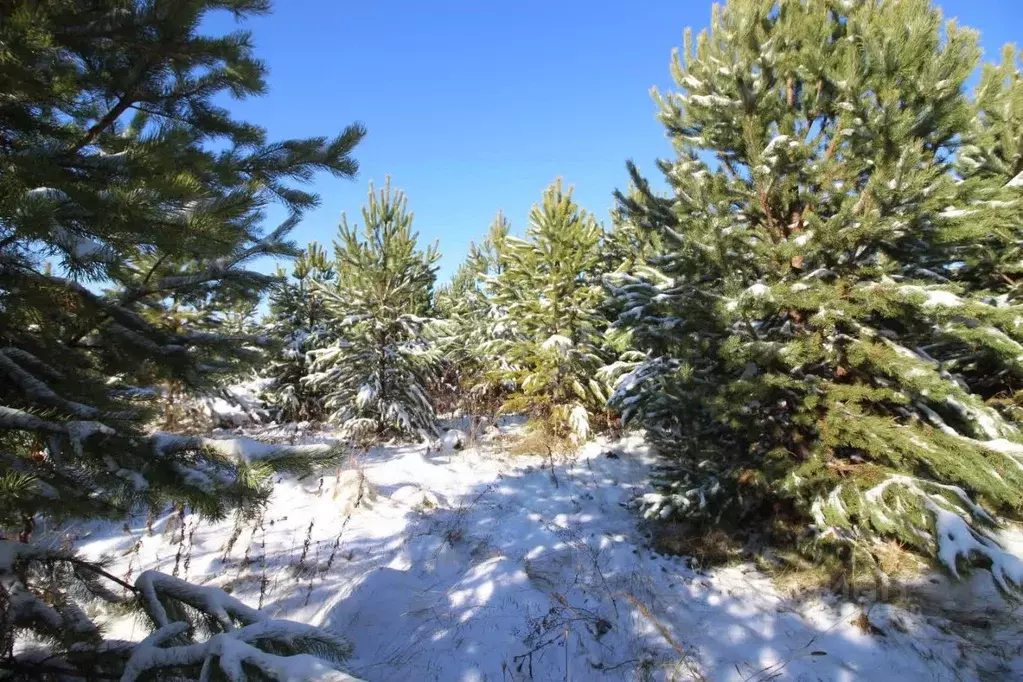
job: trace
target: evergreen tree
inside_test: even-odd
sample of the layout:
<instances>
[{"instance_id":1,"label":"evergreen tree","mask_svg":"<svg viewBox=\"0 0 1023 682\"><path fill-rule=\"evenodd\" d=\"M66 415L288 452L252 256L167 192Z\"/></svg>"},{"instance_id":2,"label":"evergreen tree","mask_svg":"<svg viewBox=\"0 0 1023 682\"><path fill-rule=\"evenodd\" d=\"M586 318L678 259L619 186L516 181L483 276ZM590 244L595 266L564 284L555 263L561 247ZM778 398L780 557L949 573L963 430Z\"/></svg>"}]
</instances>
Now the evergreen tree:
<instances>
[{"instance_id":1,"label":"evergreen tree","mask_svg":"<svg viewBox=\"0 0 1023 682\"><path fill-rule=\"evenodd\" d=\"M321 420L324 415L324 396L311 388L305 379L312 372L310 352L328 346L334 339L331 329L331 318L323 302L321 291L336 279L336 272L323 247L313 241L294 263L290 279L285 279L283 270L278 272L283 281L272 291L270 301L270 331L280 347L279 354L263 373L272 380L266 388L264 396L270 404L280 407L282 418L288 421L309 420Z\"/></svg>"},{"instance_id":2,"label":"evergreen tree","mask_svg":"<svg viewBox=\"0 0 1023 682\"><path fill-rule=\"evenodd\" d=\"M1001 64L985 64L976 91L977 112L956 156L956 169L964 181L964 194L971 198L966 206L946 210L947 215L962 218L946 240L948 248L939 254L931 268L955 283L979 294L987 304L1009 310L1023 302L1023 200L1023 82L1018 69L1017 50L1008 44L1003 51ZM1017 421L1023 421L1023 366L1020 361L1020 345L1007 336L996 343L977 341L968 333L945 339L928 350L946 370L960 375L973 391L1009 413ZM984 336L987 331L973 331L972 336Z\"/></svg>"},{"instance_id":3,"label":"evergreen tree","mask_svg":"<svg viewBox=\"0 0 1023 682\"><path fill-rule=\"evenodd\" d=\"M267 500L273 471L309 472L316 462L336 457L324 447L279 448L151 432L159 401L150 387L175 382L196 391L237 362L239 339L221 333L177 324L158 314L174 299L194 308L200 302L258 296L274 279L242 267L256 257L295 253L285 234L318 197L293 187L319 171L350 178L357 169L349 154L364 132L354 125L337 137L268 142L263 129L236 120L216 102L222 94L243 97L264 92L264 66L253 56L249 34L200 35L197 29L211 10L223 9L242 17L267 11L265 0L199 0L167 2L136 0L18 0L3 3L0 42L0 233L0 672L46 679L208 677L220 668L226 678L299 676L350 679L341 673L327 675L324 661L296 653L305 649L329 658L345 654L343 642L315 628L269 619L214 588L199 587L150 571L129 585L60 547L54 536L64 520L162 511L170 504L218 519L234 507L246 515ZM107 640L92 614L95 600L140 607L157 631L140 643ZM268 235L261 230L265 205L280 202L293 217Z\"/></svg>"},{"instance_id":4,"label":"evergreen tree","mask_svg":"<svg viewBox=\"0 0 1023 682\"><path fill-rule=\"evenodd\" d=\"M159 383L164 405L161 427L166 430L206 426L201 403L244 372L253 370L259 361L265 357L264 337L258 334L253 319L264 285L254 287L246 282L234 282L230 278L200 286L175 288L163 300L147 300L141 314L150 322L175 335L207 335L220 341L208 350L196 348L191 351L199 362L200 371L187 377L169 377L163 380L148 376L135 376L135 383ZM200 265L192 256L175 258L166 252L133 254L133 267L110 293L123 296L131 287L140 286L145 277L150 281L186 276ZM276 239L254 256L291 256L293 249L289 243Z\"/></svg>"},{"instance_id":5,"label":"evergreen tree","mask_svg":"<svg viewBox=\"0 0 1023 682\"><path fill-rule=\"evenodd\" d=\"M456 271L450 283L438 291L436 301L438 315L445 321L445 335L442 347L444 372L442 376L448 392L455 396L450 400L459 410L478 417L496 411L505 386L502 378L510 369L501 354L496 352L492 340L501 336L502 326L502 313L492 301L484 284L486 278L499 276L501 271L501 254L511 226L500 211L480 244L470 243L469 254Z\"/></svg>"},{"instance_id":6,"label":"evergreen tree","mask_svg":"<svg viewBox=\"0 0 1023 682\"><path fill-rule=\"evenodd\" d=\"M591 430L591 415L600 414L607 399L606 388L596 374L606 359L603 335L607 322L598 309L603 298L602 279L602 229L595 219L580 208L558 181L545 190L542 203L530 211L530 226L525 239L507 237L500 255L500 272L490 279L494 303L502 309L505 318L499 321L510 333L510 337L491 340L490 348L508 358L503 375L516 383L517 391L503 407L511 411L525 410L540 424L559 434L585 439Z\"/></svg>"},{"instance_id":7,"label":"evergreen tree","mask_svg":"<svg viewBox=\"0 0 1023 682\"><path fill-rule=\"evenodd\" d=\"M958 181L953 168L957 144L970 136L974 108L962 90L979 57L974 33L942 19L926 0L804 1L730 0L694 42L687 31L684 52L674 58L673 75L681 91L655 96L678 157L659 163L672 192L660 198L630 164L635 193L618 196L621 216L637 229L656 232L662 252L614 281L611 290L642 361L624 364L614 399L624 417L645 425L666 466L658 480L661 493L647 498L649 515L684 517L694 524L730 523L740 528L773 525L780 537L807 541L806 549L843 548L871 562L873 540L891 537L924 554L937 557L954 573L963 563L988 563L1000 584L1023 583L1023 566L1000 548L989 533L999 515L1018 515L1023 505L1023 441L1016 426L930 353L936 344L971 344L994 358L990 371L1014 371L1013 360L997 349L1023 341L1016 305L997 306L933 268L963 239L977 186Z\"/></svg>"},{"instance_id":8,"label":"evergreen tree","mask_svg":"<svg viewBox=\"0 0 1023 682\"><path fill-rule=\"evenodd\" d=\"M343 216L335 245L336 284L319 286L337 339L325 348L312 351L314 372L304 380L312 390L323 391L330 420L354 437L392 433L430 437L436 435L436 416L427 388L434 380L439 354L429 323L438 254L435 244L422 251L412 230L413 215L406 210L407 199L401 191L392 192L389 179L378 195L371 185L367 205L362 209L363 227L359 230Z\"/></svg>"}]
</instances>

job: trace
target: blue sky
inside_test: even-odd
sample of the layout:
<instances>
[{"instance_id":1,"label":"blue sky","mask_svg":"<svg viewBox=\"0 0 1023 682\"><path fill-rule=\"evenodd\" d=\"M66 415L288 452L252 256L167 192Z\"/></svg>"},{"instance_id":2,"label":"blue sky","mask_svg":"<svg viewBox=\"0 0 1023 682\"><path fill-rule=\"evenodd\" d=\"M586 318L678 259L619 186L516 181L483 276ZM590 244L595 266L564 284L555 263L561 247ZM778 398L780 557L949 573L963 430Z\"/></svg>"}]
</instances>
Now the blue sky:
<instances>
[{"instance_id":1,"label":"blue sky","mask_svg":"<svg viewBox=\"0 0 1023 682\"><path fill-rule=\"evenodd\" d=\"M480 238L500 208L518 232L525 230L528 211L546 186L558 176L575 187L575 198L607 224L613 189L626 185L625 159L632 158L652 175L654 158L671 154L649 95L650 86L670 87L669 61L672 48L680 46L684 27L703 28L709 21L711 3L703 0L588 0L361 0L277 0L273 15L248 21L260 56L270 67L268 96L230 104L238 116L266 127L273 138L331 135L355 119L367 125L368 137L355 151L362 170L355 182L319 177L314 186L323 202L294 233L296 241L331 243L341 211L357 218L371 179L379 186L390 173L394 187L405 189L422 241L438 241L443 255L439 277L446 279L465 255L469 241ZM1023 39L1023 5L1017 0L944 0L945 14L979 30L987 58L997 58L1002 43ZM231 28L232 20L218 16L207 25L209 32Z\"/></svg>"}]
</instances>

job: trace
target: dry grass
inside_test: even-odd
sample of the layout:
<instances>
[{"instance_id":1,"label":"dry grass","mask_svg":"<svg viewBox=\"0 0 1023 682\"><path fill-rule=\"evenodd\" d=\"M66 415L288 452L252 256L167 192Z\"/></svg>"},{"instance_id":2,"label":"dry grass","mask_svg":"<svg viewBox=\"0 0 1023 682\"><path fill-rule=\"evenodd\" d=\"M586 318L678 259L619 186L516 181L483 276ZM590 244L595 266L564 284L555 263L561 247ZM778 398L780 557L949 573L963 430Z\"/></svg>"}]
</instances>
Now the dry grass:
<instances>
[{"instance_id":1,"label":"dry grass","mask_svg":"<svg viewBox=\"0 0 1023 682\"><path fill-rule=\"evenodd\" d=\"M651 525L651 547L658 552L669 555L683 555L692 557L703 567L733 563L744 559L743 545L737 538L719 529L706 529L696 530L690 525L680 522L658 522Z\"/></svg>"},{"instance_id":2,"label":"dry grass","mask_svg":"<svg viewBox=\"0 0 1023 682\"><path fill-rule=\"evenodd\" d=\"M559 454L573 451L575 447L568 439L551 433L541 428L529 429L524 435L510 438L508 442L508 450L512 455L521 456L529 456L548 457L549 453Z\"/></svg>"},{"instance_id":3,"label":"dry grass","mask_svg":"<svg viewBox=\"0 0 1023 682\"><path fill-rule=\"evenodd\" d=\"M699 668L697 663L686 648L672 636L670 629L663 624L643 602L629 592L620 593L658 632L665 641L669 644L679 657L677 662L678 666L688 673L689 679L703 682L707 679Z\"/></svg>"},{"instance_id":4,"label":"dry grass","mask_svg":"<svg viewBox=\"0 0 1023 682\"><path fill-rule=\"evenodd\" d=\"M859 551L855 560L843 559L831 553L814 558L797 550L768 545L755 547L740 533L730 533L725 530L694 526L680 522L658 522L651 524L651 548L663 554L691 556L701 568L753 561L758 568L772 579L780 594L797 601L824 593L838 594L853 601L865 598L872 602L906 603L916 601L909 586L921 581L932 565L897 542L891 541L880 542L872 546L869 553Z\"/></svg>"},{"instance_id":5,"label":"dry grass","mask_svg":"<svg viewBox=\"0 0 1023 682\"><path fill-rule=\"evenodd\" d=\"M852 601L863 599L874 602L901 603L914 600L907 586L919 582L932 566L893 540L876 543L871 549L870 558L864 557L857 561L843 562L834 557L827 557L814 561L795 551L774 551L757 559L758 567L770 576L781 594L797 600L823 592L839 594Z\"/></svg>"}]
</instances>

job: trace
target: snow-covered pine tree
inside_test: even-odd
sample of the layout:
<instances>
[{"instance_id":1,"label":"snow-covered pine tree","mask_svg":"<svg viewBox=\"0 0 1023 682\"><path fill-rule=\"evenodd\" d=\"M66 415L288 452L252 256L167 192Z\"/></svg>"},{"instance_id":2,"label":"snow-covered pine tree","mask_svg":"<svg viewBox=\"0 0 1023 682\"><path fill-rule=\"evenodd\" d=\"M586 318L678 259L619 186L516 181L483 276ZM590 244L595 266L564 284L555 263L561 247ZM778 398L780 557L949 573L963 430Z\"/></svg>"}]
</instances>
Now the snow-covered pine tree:
<instances>
[{"instance_id":1,"label":"snow-covered pine tree","mask_svg":"<svg viewBox=\"0 0 1023 682\"><path fill-rule=\"evenodd\" d=\"M440 360L437 345L429 325L438 254L435 244L420 250L412 228L413 214L407 211L407 199L401 190L392 192L389 179L378 195L371 184L367 205L362 209L363 225L361 230L342 216L335 248L336 283L318 286L337 338L327 347L310 352L314 372L304 379L312 391L323 391L329 420L340 425L344 433L362 438L392 433L430 438L436 435L436 414L428 391Z\"/></svg>"},{"instance_id":2,"label":"snow-covered pine tree","mask_svg":"<svg viewBox=\"0 0 1023 682\"><path fill-rule=\"evenodd\" d=\"M239 340L211 331L178 330L146 314L172 298L215 298L226 291L260 293L274 278L240 267L255 257L294 252L284 237L303 209L316 204L317 196L292 187L320 170L350 178L357 168L349 154L364 132L354 125L337 137L267 142L263 129L233 119L218 103L223 95L260 95L265 67L253 56L249 34L199 35L198 28L211 10L230 10L239 18L268 10L265 0L153 2L138 0L16 1L4 3L0 32L0 167L0 428L0 674L16 678L57 679L224 676L241 680L241 669L253 676L349 679L318 657L292 655L303 649L330 659L342 656L346 648L334 635L294 623L273 621L219 591L148 571L130 585L61 546L57 533L63 520L114 517L181 506L214 519L234 508L251 512L266 499L273 471L305 471L336 453L320 447L284 448L151 432L160 402L150 387L172 381L200 388L235 358ZM95 601L137 606L157 630L141 643L108 640L94 617L103 610ZM264 207L277 200L295 216L269 235L261 230ZM168 273L165 264L184 264Z\"/></svg>"},{"instance_id":3,"label":"snow-covered pine tree","mask_svg":"<svg viewBox=\"0 0 1023 682\"><path fill-rule=\"evenodd\" d=\"M939 253L933 268L957 284L977 293L988 304L1008 310L1023 303L1023 140L1023 80L1019 71L1019 54L1012 44L1003 49L1001 64L985 64L975 92L977 112L956 156L956 167L964 182L964 194L971 198L967 206L949 208L948 214L962 218L946 242L951 248ZM1007 336L998 343L977 343L968 333L932 346L930 352L949 371L961 375L972 390L1011 415L1016 421L1023 422L1023 367L1020 344ZM972 332L973 336L988 337L990 332L984 329Z\"/></svg>"},{"instance_id":4,"label":"snow-covered pine tree","mask_svg":"<svg viewBox=\"0 0 1023 682\"><path fill-rule=\"evenodd\" d=\"M506 237L500 260L500 273L488 279L493 300L504 314L499 322L511 332L506 338L497 337L490 342L490 352L506 356L505 378L515 382L517 389L502 408L508 411L526 411L535 423L559 435L584 440L597 425L592 418L603 413L608 389L596 374L606 359L603 335L608 322L598 309L603 299L601 245L604 232L598 222L572 200L571 189L564 191L559 180L545 190L541 204L533 206L526 238Z\"/></svg>"},{"instance_id":5,"label":"snow-covered pine tree","mask_svg":"<svg viewBox=\"0 0 1023 682\"><path fill-rule=\"evenodd\" d=\"M501 253L511 225L500 211L481 243L470 243L468 256L456 271L450 283L438 290L435 304L440 318L444 320L444 338L441 346L444 388L453 395L453 404L463 413L478 416L492 416L497 409L504 390L503 376L509 368L501 354L496 352L491 341L501 336L501 313L488 295L484 279L499 276L501 269Z\"/></svg>"},{"instance_id":6,"label":"snow-covered pine tree","mask_svg":"<svg viewBox=\"0 0 1023 682\"><path fill-rule=\"evenodd\" d=\"M322 420L324 413L324 395L312 389L304 379L311 373L310 351L325 347L335 340L331 330L331 318L323 303L321 290L337 278L333 263L328 257L325 249L313 241L293 264L290 279L282 269L278 274L282 280L270 293L270 331L278 346L277 355L262 374L271 379L264 393L265 400L280 409L282 418L287 421Z\"/></svg>"},{"instance_id":7,"label":"snow-covered pine tree","mask_svg":"<svg viewBox=\"0 0 1023 682\"><path fill-rule=\"evenodd\" d=\"M1023 565L1001 549L990 533L999 515L1018 515L1023 505L1023 441L1016 426L989 405L931 353L935 344L962 343L987 351L1023 340L1018 305L996 306L930 267L961 231L972 185L959 182L953 171L955 146L970 133L974 110L962 87L978 60L975 33L944 21L927 0L811 0L781 4L772 0L731 0L713 13L711 27L674 56L673 74L680 91L655 96L678 158L660 162L671 196L657 197L630 163L636 193L618 196L622 217L662 239L662 251L634 273L616 279L610 291L623 309L617 324L628 329L644 358L619 380L614 400L626 418L645 425L665 463L659 493L646 499L650 516L681 516L693 523L775 528L781 538L808 539L799 533L811 524L808 548L849 547L870 563L873 540L891 537L955 570L965 563L988 564L1001 585L1023 584ZM991 371L1015 371L1006 355L994 352Z\"/></svg>"}]
</instances>

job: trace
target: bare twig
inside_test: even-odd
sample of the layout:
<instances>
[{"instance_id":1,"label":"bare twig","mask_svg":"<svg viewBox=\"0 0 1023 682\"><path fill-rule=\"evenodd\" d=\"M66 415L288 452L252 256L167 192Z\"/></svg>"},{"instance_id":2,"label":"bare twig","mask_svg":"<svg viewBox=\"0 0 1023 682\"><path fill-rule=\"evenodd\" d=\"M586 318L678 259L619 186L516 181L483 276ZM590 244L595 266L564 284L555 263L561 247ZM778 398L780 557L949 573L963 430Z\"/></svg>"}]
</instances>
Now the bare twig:
<instances>
[{"instance_id":1,"label":"bare twig","mask_svg":"<svg viewBox=\"0 0 1023 682\"><path fill-rule=\"evenodd\" d=\"M555 471L552 448L548 444L547 449L549 461L550 472L550 476L555 488L559 488L559 482L556 475Z\"/></svg>"}]
</instances>

